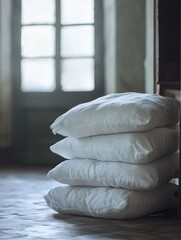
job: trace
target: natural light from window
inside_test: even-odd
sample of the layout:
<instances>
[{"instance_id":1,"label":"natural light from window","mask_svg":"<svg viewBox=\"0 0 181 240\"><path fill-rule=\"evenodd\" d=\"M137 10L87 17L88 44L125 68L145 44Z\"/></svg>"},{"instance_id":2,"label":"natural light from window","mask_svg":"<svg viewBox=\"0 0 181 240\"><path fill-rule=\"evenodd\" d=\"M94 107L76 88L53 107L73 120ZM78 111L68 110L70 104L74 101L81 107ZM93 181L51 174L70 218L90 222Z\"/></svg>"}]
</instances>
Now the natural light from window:
<instances>
[{"instance_id":1,"label":"natural light from window","mask_svg":"<svg viewBox=\"0 0 181 240\"><path fill-rule=\"evenodd\" d=\"M94 36L95 32L94 19L94 0L60 0L59 4L59 8L57 8L55 0L22 0L21 27L21 90L24 92L51 92L57 89L64 91L91 91L95 89L94 76L95 55Z\"/></svg>"}]
</instances>

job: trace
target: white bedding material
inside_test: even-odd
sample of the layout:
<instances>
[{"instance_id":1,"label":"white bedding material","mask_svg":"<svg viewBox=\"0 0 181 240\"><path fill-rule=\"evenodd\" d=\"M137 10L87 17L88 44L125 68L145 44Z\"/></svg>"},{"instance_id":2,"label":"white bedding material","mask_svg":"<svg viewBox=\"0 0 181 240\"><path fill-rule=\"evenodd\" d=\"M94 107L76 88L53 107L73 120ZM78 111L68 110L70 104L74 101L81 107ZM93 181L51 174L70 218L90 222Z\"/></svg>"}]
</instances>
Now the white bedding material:
<instances>
[{"instance_id":1,"label":"white bedding material","mask_svg":"<svg viewBox=\"0 0 181 240\"><path fill-rule=\"evenodd\" d=\"M151 163L138 165L134 164L125 163L117 162L106 162L94 160L86 159L79 159L67 160L61 163L51 170L49 172L47 176L61 183L77 186L97 186L114 187L118 188L120 187L128 189L137 190L150 190L161 186L165 184L177 175L178 171L178 155L179 154L175 153L159 159Z\"/></svg>"},{"instance_id":2,"label":"white bedding material","mask_svg":"<svg viewBox=\"0 0 181 240\"><path fill-rule=\"evenodd\" d=\"M178 142L178 136L177 131L172 129L166 128L157 128L149 131L142 132L128 133L124 133L108 135L102 135L83 138L78 138L68 137L58 142L50 147L51 151L67 159L83 158L99 160L104 161L116 161L133 163L137 164L146 163L150 162L170 153L174 152L177 148Z\"/></svg>"},{"instance_id":3,"label":"white bedding material","mask_svg":"<svg viewBox=\"0 0 181 240\"><path fill-rule=\"evenodd\" d=\"M156 127L161 127L176 123L178 118L178 104L176 100L172 98L164 97L159 95L142 93L126 92L128 93L119 93L107 95L99 98L93 101L81 104L71 109L64 114L57 118L51 126L50 126L54 134L58 133L64 136L79 137L83 137L95 135L119 133L122 132L132 132L143 131L152 129Z\"/></svg>"},{"instance_id":4,"label":"white bedding material","mask_svg":"<svg viewBox=\"0 0 181 240\"><path fill-rule=\"evenodd\" d=\"M60 213L71 214L83 215L101 218L124 219L134 218L144 216L159 211L168 210L166 209L176 208L177 204L177 201L174 196L174 192L177 188L176 185L171 184L167 184L162 187L158 189L150 191L133 191L119 188L103 187L74 187L70 186L58 187L50 190L48 194L44 196L47 203L51 208Z\"/></svg>"}]
</instances>

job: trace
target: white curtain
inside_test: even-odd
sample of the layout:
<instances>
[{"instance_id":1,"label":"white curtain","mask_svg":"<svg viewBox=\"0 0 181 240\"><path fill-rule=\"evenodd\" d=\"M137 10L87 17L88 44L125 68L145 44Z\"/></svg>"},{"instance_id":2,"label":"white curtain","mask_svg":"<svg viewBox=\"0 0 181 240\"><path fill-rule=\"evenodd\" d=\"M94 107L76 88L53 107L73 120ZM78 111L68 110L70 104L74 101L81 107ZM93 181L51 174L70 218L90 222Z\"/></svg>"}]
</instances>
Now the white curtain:
<instances>
[{"instance_id":1,"label":"white curtain","mask_svg":"<svg viewBox=\"0 0 181 240\"><path fill-rule=\"evenodd\" d=\"M11 0L0 0L0 148L1 148L7 147L11 145L12 119L12 92L11 83L12 85L11 76Z\"/></svg>"}]
</instances>

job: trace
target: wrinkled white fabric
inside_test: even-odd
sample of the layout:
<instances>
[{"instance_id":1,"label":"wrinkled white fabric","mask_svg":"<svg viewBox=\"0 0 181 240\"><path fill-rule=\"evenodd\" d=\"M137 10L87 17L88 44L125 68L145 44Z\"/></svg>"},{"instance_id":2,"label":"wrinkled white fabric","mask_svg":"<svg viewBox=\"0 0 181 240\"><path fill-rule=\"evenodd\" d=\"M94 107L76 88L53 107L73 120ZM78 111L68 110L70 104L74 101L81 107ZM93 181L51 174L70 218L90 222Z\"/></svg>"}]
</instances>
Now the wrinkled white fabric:
<instances>
[{"instance_id":1,"label":"wrinkled white fabric","mask_svg":"<svg viewBox=\"0 0 181 240\"><path fill-rule=\"evenodd\" d=\"M105 135L94 136L83 138L78 138L68 137L58 142L50 147L51 151L67 159L83 158L99 160L104 161L116 161L132 163L136 164L147 163L157 159L163 156L171 153L177 149L178 143L178 136L177 131L172 129L166 128L157 128L149 131L141 132L129 133L125 133Z\"/></svg>"},{"instance_id":2,"label":"wrinkled white fabric","mask_svg":"<svg viewBox=\"0 0 181 240\"><path fill-rule=\"evenodd\" d=\"M161 186L165 184L177 175L179 167L178 166L178 153L173 153L175 154L168 155L153 162L146 164L142 164L138 165L134 164L117 162L106 162L94 160L86 159L78 159L68 160L64 161L51 170L49 172L47 176L61 183L77 186L101 186L123 188L135 190L150 190Z\"/></svg>"},{"instance_id":3,"label":"wrinkled white fabric","mask_svg":"<svg viewBox=\"0 0 181 240\"><path fill-rule=\"evenodd\" d=\"M162 211L167 209L176 208L177 204L177 200L174 196L174 192L177 188L176 185L171 184L167 184L159 189L154 190L150 191L133 191L119 188L103 187L77 187L67 186L54 188L49 191L44 197L47 203L51 208L60 213L71 214L83 215L101 218L124 219L134 218L144 216L158 211Z\"/></svg>"},{"instance_id":4,"label":"wrinkled white fabric","mask_svg":"<svg viewBox=\"0 0 181 240\"><path fill-rule=\"evenodd\" d=\"M79 137L83 137L95 135L119 133L122 132L132 132L143 131L151 129L157 127L161 127L178 122L178 104L175 99L154 94L128 92L126 93L117 93L104 96L96 99L90 102L85 103L78 105L56 119L50 127L55 135L57 133L64 136Z\"/></svg>"}]
</instances>

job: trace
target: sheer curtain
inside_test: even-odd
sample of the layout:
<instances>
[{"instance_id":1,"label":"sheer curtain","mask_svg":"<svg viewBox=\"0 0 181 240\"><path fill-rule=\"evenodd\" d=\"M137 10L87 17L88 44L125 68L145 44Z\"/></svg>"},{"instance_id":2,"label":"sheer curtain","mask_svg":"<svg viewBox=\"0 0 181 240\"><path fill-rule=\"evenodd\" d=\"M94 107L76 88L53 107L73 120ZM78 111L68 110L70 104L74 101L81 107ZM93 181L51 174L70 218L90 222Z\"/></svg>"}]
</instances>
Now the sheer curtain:
<instances>
[{"instance_id":1,"label":"sheer curtain","mask_svg":"<svg viewBox=\"0 0 181 240\"><path fill-rule=\"evenodd\" d=\"M12 118L12 106L11 99L12 101L11 76L11 0L0 0L0 148L2 148L7 147L11 145L11 138Z\"/></svg>"}]
</instances>

